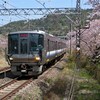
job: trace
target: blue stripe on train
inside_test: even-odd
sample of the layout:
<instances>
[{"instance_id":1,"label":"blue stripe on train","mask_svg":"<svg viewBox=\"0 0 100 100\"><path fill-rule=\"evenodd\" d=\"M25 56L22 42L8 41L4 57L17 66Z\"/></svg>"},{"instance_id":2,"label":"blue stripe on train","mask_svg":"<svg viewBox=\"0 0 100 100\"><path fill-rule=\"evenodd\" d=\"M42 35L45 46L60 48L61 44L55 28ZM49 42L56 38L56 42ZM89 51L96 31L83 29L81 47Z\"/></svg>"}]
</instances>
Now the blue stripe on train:
<instances>
[{"instance_id":1,"label":"blue stripe on train","mask_svg":"<svg viewBox=\"0 0 100 100\"><path fill-rule=\"evenodd\" d=\"M47 53L46 58L49 59L53 57L55 57L64 51L64 49L58 49L60 50L56 50L48 52Z\"/></svg>"}]
</instances>

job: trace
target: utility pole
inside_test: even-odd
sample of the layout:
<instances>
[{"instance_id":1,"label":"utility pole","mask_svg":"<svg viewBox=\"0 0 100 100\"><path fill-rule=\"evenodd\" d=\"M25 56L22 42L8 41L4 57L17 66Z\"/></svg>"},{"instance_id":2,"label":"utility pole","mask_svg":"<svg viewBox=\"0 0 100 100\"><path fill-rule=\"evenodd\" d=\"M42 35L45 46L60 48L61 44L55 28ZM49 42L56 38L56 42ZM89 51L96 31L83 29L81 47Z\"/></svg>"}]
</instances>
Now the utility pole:
<instances>
[{"instance_id":1,"label":"utility pole","mask_svg":"<svg viewBox=\"0 0 100 100\"><path fill-rule=\"evenodd\" d=\"M72 42L71 44L72 39L71 38L71 33L69 37L70 37L70 56L72 51L71 49L72 45L71 47ZM72 29L72 23L70 23L70 33Z\"/></svg>"},{"instance_id":2,"label":"utility pole","mask_svg":"<svg viewBox=\"0 0 100 100\"><path fill-rule=\"evenodd\" d=\"M81 55L80 47L81 49L80 44L81 32L80 27L81 29L81 25L80 14L81 12L80 9L81 11L80 6L80 0L77 0L76 9L76 11L78 14L76 18L77 18L76 21L77 26L76 35L76 67L79 68L80 68L80 63L81 65L80 61L81 63L80 59L81 59L80 53Z\"/></svg>"},{"instance_id":3,"label":"utility pole","mask_svg":"<svg viewBox=\"0 0 100 100\"><path fill-rule=\"evenodd\" d=\"M68 98L67 100L73 100L73 96L75 91L75 84L76 78L75 80L76 76L75 76L77 72L77 70L76 69L80 68L80 63L81 65L80 60L81 56L80 55L80 43L81 33L81 29L80 31L81 27L80 14L80 0L77 0L76 3L76 12L77 14L76 19L77 17L76 21L75 26L76 24L76 67L75 66L74 72L72 76L71 86L70 89L69 93Z\"/></svg>"}]
</instances>

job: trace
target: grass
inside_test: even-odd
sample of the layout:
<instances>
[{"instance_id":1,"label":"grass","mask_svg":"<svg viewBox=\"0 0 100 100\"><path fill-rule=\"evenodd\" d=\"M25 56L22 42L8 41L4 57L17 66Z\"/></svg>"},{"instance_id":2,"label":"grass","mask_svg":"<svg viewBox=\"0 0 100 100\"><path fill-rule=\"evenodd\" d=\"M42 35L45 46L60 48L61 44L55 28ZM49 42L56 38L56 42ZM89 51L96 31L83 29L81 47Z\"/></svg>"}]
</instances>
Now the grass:
<instances>
[{"instance_id":1,"label":"grass","mask_svg":"<svg viewBox=\"0 0 100 100\"><path fill-rule=\"evenodd\" d=\"M83 68L79 69L79 71L76 70L76 78L75 89L74 96L74 100L100 100L100 85L97 80L96 80L92 77L94 76L90 74L90 72L85 69L85 65ZM58 78L55 84L46 96L45 96L47 100L50 100L50 97L52 100L52 97L56 96L54 97L58 99L56 100L64 100L62 99L66 96L65 94L66 90L70 90L70 84L68 87L68 83L70 83L72 76L75 71L76 68L74 67L76 67L74 59L70 58L68 62L66 63L65 67L61 73L58 77ZM84 66L85 64L86 66L86 63L82 62Z\"/></svg>"},{"instance_id":2,"label":"grass","mask_svg":"<svg viewBox=\"0 0 100 100\"><path fill-rule=\"evenodd\" d=\"M98 80L93 79L93 77L87 72L89 71L87 71L84 69L79 72L79 77L84 79L80 79L82 80L77 82L78 86L76 96L75 95L76 100L100 100L100 84L96 81Z\"/></svg>"},{"instance_id":3,"label":"grass","mask_svg":"<svg viewBox=\"0 0 100 100\"><path fill-rule=\"evenodd\" d=\"M88 79L92 78L91 77L88 71L84 69L81 69L79 73L78 73L80 77Z\"/></svg>"}]
</instances>

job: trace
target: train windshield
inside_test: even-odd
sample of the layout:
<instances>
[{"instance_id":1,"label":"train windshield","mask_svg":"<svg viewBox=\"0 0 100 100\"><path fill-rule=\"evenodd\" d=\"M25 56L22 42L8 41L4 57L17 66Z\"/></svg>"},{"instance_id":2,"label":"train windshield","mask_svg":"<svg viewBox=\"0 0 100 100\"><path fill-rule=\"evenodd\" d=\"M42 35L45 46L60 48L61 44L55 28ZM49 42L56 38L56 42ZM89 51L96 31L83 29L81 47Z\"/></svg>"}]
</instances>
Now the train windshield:
<instances>
[{"instance_id":1,"label":"train windshield","mask_svg":"<svg viewBox=\"0 0 100 100\"><path fill-rule=\"evenodd\" d=\"M44 47L43 43L44 41L44 37L42 34L28 33L29 34L24 33L26 34L22 33L20 35L18 34L9 34L8 37L8 53L11 54L27 54L31 52L29 51L37 51Z\"/></svg>"},{"instance_id":2,"label":"train windshield","mask_svg":"<svg viewBox=\"0 0 100 100\"><path fill-rule=\"evenodd\" d=\"M13 35L8 35L8 53L11 54L18 54L18 34L11 34Z\"/></svg>"},{"instance_id":3,"label":"train windshield","mask_svg":"<svg viewBox=\"0 0 100 100\"><path fill-rule=\"evenodd\" d=\"M36 51L40 48L43 48L44 44L43 46L44 39L43 35L39 34L30 34L30 51Z\"/></svg>"}]
</instances>

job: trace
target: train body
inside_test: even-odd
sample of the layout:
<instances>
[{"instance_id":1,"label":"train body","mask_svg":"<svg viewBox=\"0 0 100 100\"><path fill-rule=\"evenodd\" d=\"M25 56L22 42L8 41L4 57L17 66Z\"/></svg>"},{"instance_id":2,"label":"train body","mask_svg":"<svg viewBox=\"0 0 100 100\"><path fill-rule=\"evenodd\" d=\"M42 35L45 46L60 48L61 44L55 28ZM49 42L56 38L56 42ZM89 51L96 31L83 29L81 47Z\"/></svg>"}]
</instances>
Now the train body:
<instances>
[{"instance_id":1,"label":"train body","mask_svg":"<svg viewBox=\"0 0 100 100\"><path fill-rule=\"evenodd\" d=\"M35 30L37 31L24 31L12 32L9 34L8 35L8 51L6 55L7 60L11 67L11 70L13 74L18 76L23 75L36 75L40 74L43 70L44 66L57 58L63 55L66 51L66 42L63 40L59 39L59 38L52 35L45 33L47 32L42 31L38 30L40 31Z\"/></svg>"}]
</instances>

